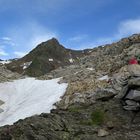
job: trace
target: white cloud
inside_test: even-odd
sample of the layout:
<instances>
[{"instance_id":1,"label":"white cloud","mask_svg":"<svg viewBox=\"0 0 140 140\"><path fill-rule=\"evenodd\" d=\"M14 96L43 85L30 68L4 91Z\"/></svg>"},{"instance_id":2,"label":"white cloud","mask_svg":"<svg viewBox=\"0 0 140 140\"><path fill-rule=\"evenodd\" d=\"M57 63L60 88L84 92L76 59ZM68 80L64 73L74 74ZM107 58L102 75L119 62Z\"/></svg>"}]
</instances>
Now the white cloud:
<instances>
[{"instance_id":1,"label":"white cloud","mask_svg":"<svg viewBox=\"0 0 140 140\"><path fill-rule=\"evenodd\" d=\"M41 32L41 29L39 32L41 33L36 33L36 36L35 34L31 37L29 42L28 47L32 49L33 48L35 47L42 42L46 41L52 38L52 37L56 37L57 36L53 33L47 31L45 34L45 32Z\"/></svg>"},{"instance_id":2,"label":"white cloud","mask_svg":"<svg viewBox=\"0 0 140 140\"><path fill-rule=\"evenodd\" d=\"M4 46L15 46L16 45L12 39L13 38L7 37L1 37L0 40L0 44Z\"/></svg>"},{"instance_id":3,"label":"white cloud","mask_svg":"<svg viewBox=\"0 0 140 140\"><path fill-rule=\"evenodd\" d=\"M136 19L131 19L120 22L120 23L117 28L116 33L117 34L114 34L110 37L97 38L97 39L92 41L92 42L85 44L84 43L78 48L80 49L91 48L96 47L98 46L112 43L112 42L120 40L121 38L131 36L129 35L140 33L140 18Z\"/></svg>"},{"instance_id":4,"label":"white cloud","mask_svg":"<svg viewBox=\"0 0 140 140\"><path fill-rule=\"evenodd\" d=\"M133 19L125 20L121 22L120 23L117 28L116 33L114 34L110 37L99 39L101 43L107 42L110 43L114 41L116 41L124 37L127 37L133 34L137 34L140 33L140 20L139 18L137 19Z\"/></svg>"},{"instance_id":5,"label":"white cloud","mask_svg":"<svg viewBox=\"0 0 140 140\"><path fill-rule=\"evenodd\" d=\"M115 35L120 37L124 36L131 35L131 34L140 33L140 19L138 18L139 19L134 19L126 20L120 23L118 30L118 35Z\"/></svg>"},{"instance_id":6,"label":"white cloud","mask_svg":"<svg viewBox=\"0 0 140 140\"><path fill-rule=\"evenodd\" d=\"M0 39L4 40L9 41L13 40L11 38L7 37L3 37Z\"/></svg>"},{"instance_id":7,"label":"white cloud","mask_svg":"<svg viewBox=\"0 0 140 140\"><path fill-rule=\"evenodd\" d=\"M26 55L28 53L24 52L21 52L15 51L14 54L16 57L20 58Z\"/></svg>"},{"instance_id":8,"label":"white cloud","mask_svg":"<svg viewBox=\"0 0 140 140\"><path fill-rule=\"evenodd\" d=\"M51 31L45 27L38 23L34 21L32 21L29 23L23 24L17 27L13 27L12 29L8 29L7 32L7 36L10 38L12 38L12 41L16 43L12 47L15 53L14 54L17 58L17 56L20 57L24 55L22 54L26 54L21 52L27 52L27 53L37 46L39 44L42 42L47 41L47 40L52 38L53 37L58 37L57 33Z\"/></svg>"},{"instance_id":9,"label":"white cloud","mask_svg":"<svg viewBox=\"0 0 140 140\"><path fill-rule=\"evenodd\" d=\"M112 37L107 38L112 42L120 39L124 37L127 37L133 34L137 34L140 33L140 18L136 19L133 19L125 20L121 22L120 23L117 28L116 34L112 35Z\"/></svg>"},{"instance_id":10,"label":"white cloud","mask_svg":"<svg viewBox=\"0 0 140 140\"><path fill-rule=\"evenodd\" d=\"M78 42L83 40L87 38L89 36L85 34L82 35L80 35L74 36L68 39L69 42Z\"/></svg>"},{"instance_id":11,"label":"white cloud","mask_svg":"<svg viewBox=\"0 0 140 140\"><path fill-rule=\"evenodd\" d=\"M0 56L8 56L8 52L7 54L4 50L0 49Z\"/></svg>"}]
</instances>

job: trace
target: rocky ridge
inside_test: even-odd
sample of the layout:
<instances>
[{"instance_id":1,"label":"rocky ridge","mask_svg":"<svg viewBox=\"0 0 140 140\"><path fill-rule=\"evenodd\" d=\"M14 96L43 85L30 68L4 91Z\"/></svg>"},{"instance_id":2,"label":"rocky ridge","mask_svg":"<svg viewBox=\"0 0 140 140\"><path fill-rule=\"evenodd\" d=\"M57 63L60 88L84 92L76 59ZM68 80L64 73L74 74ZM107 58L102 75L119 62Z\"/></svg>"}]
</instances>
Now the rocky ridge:
<instances>
[{"instance_id":1,"label":"rocky ridge","mask_svg":"<svg viewBox=\"0 0 140 140\"><path fill-rule=\"evenodd\" d=\"M123 110L118 100L109 100L111 101L102 102L98 102L95 104L74 104L70 106L65 110L58 109L54 110L52 110L50 114L42 114L38 116L34 116L26 119L25 120L21 120L16 123L12 126L7 126L0 128L0 136L1 140L12 140L14 137L14 140L86 140L119 140L117 139L124 140L139 140L140 133L139 124L140 124L138 115L136 120L135 118L135 122L136 123L130 124L132 113ZM131 129L130 130L130 126L131 124Z\"/></svg>"},{"instance_id":2,"label":"rocky ridge","mask_svg":"<svg viewBox=\"0 0 140 140\"><path fill-rule=\"evenodd\" d=\"M81 57L86 56L84 55L88 54L88 50L79 51L68 49L63 46L59 43L57 39L53 38L49 40L40 44L34 49L25 56L24 57L17 60L15 60L5 66L13 72L18 72L18 73L26 75L35 77L40 76L49 72L60 67L77 63Z\"/></svg>"},{"instance_id":3,"label":"rocky ridge","mask_svg":"<svg viewBox=\"0 0 140 140\"><path fill-rule=\"evenodd\" d=\"M9 81L18 79L23 77L23 76L17 73L15 73L9 70L4 66L6 65L0 64L0 82L8 82Z\"/></svg>"},{"instance_id":4,"label":"rocky ridge","mask_svg":"<svg viewBox=\"0 0 140 140\"><path fill-rule=\"evenodd\" d=\"M0 128L0 139L3 140L69 140L123 140L139 140L140 134L140 125L139 112L132 123L132 119L135 113L131 111L126 111L123 109L119 99L117 98L113 91L112 86L109 81L113 76L115 74L119 72L120 68L128 64L128 61L131 56L140 54L140 34L135 35L130 36L132 37L122 39L118 42L108 45L103 46L90 50L90 54L79 59L79 63L73 65L61 67L58 69L52 71L46 75L37 78L42 79L50 79L59 77L63 77L60 82L60 84L63 82L68 82L69 85L65 94L60 102L56 103L57 109L52 110L50 114L43 114L30 117L24 120L20 120L11 126L7 126ZM100 80L103 76L107 76L104 80Z\"/></svg>"},{"instance_id":5,"label":"rocky ridge","mask_svg":"<svg viewBox=\"0 0 140 140\"><path fill-rule=\"evenodd\" d=\"M43 76L39 77L39 79L48 79L60 77L63 77L61 81L61 82L65 82L69 83L66 94L58 105L65 107L72 102L73 103L72 99L73 100L75 100L75 93L78 95L83 96L84 99L86 95L90 94L94 94L94 93L106 88L111 88L109 83L104 80L99 80L99 77L100 78L107 75L111 79L113 75L114 75L119 72L119 71L123 66L127 65L129 60L132 56L139 55L140 53L140 36L139 34L137 35L133 35L128 38L121 39L120 41L109 45L102 46L95 48L91 51L90 50L90 55L84 56L84 57L80 59L79 63L75 65L68 66L54 70L47 74ZM79 94L76 93L81 93Z\"/></svg>"}]
</instances>

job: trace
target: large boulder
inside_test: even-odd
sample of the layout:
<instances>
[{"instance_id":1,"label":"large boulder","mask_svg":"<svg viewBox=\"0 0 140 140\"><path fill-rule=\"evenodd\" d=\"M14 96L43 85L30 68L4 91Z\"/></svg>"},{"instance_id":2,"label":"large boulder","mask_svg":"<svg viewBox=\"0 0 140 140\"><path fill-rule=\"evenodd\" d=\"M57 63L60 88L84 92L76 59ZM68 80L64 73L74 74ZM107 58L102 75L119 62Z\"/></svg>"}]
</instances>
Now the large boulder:
<instances>
[{"instance_id":1,"label":"large boulder","mask_svg":"<svg viewBox=\"0 0 140 140\"><path fill-rule=\"evenodd\" d=\"M128 84L129 85L125 87L122 91L122 96L123 94L122 101L124 101L124 105L123 107L126 111L127 110L139 111L140 109L140 79L139 77L137 78L133 78L129 80Z\"/></svg>"}]
</instances>

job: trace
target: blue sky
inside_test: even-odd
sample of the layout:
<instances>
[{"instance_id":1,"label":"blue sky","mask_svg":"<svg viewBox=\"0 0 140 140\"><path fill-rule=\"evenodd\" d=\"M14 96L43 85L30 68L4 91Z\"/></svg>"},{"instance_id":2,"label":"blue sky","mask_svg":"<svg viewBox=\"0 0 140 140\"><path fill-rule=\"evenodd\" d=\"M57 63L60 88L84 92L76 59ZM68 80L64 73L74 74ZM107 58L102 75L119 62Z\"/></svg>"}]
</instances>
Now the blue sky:
<instances>
[{"instance_id":1,"label":"blue sky","mask_svg":"<svg viewBox=\"0 0 140 140\"><path fill-rule=\"evenodd\" d=\"M126 37L132 34L140 32L140 0L0 0L0 59L6 59L20 57L24 55L34 48L36 47L36 45L53 37L56 37L65 47L75 49L79 49L92 48L99 45L102 45L116 41L123 37Z\"/></svg>"}]
</instances>

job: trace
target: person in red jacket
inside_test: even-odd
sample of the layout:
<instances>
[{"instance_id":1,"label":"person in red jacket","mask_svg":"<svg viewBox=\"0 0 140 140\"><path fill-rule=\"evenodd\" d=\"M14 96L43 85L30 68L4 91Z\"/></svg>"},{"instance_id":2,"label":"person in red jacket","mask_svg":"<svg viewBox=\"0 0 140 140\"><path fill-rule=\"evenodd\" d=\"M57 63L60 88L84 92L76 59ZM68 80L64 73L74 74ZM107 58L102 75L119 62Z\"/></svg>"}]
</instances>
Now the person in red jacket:
<instances>
[{"instance_id":1,"label":"person in red jacket","mask_svg":"<svg viewBox=\"0 0 140 140\"><path fill-rule=\"evenodd\" d=\"M130 65L137 64L138 64L138 62L136 58L134 57L130 59L129 62Z\"/></svg>"}]
</instances>

